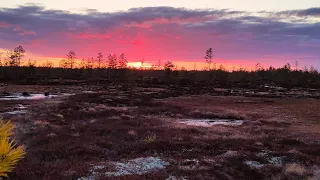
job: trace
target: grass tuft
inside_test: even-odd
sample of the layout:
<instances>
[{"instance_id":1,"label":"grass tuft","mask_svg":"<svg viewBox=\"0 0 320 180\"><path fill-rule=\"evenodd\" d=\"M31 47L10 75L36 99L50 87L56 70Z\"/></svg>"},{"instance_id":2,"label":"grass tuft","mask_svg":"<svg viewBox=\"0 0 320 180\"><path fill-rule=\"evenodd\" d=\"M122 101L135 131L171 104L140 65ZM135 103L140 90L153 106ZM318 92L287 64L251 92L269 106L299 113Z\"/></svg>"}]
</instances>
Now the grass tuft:
<instances>
[{"instance_id":1,"label":"grass tuft","mask_svg":"<svg viewBox=\"0 0 320 180\"><path fill-rule=\"evenodd\" d=\"M14 142L14 140L10 140L13 134L14 125L9 121L5 123L2 118L1 116L0 119L0 176L8 177L8 173L12 172L14 168L20 160L24 157L25 153L23 146L17 146Z\"/></svg>"}]
</instances>

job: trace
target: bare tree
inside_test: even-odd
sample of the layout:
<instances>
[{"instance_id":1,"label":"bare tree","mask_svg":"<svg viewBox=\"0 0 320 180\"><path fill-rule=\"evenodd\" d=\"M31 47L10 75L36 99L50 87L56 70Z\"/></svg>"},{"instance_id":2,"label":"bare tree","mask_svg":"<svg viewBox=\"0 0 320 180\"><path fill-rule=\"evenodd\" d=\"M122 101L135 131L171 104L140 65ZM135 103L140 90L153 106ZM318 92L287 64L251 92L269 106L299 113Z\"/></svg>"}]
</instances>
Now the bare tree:
<instances>
[{"instance_id":1,"label":"bare tree","mask_svg":"<svg viewBox=\"0 0 320 180\"><path fill-rule=\"evenodd\" d=\"M221 71L225 71L225 69L223 65L221 64L220 63L219 70Z\"/></svg>"},{"instance_id":2,"label":"bare tree","mask_svg":"<svg viewBox=\"0 0 320 180\"><path fill-rule=\"evenodd\" d=\"M100 52L99 52L97 57L98 65L99 70L101 67L101 63L102 63L104 59L103 58L103 54Z\"/></svg>"},{"instance_id":3,"label":"bare tree","mask_svg":"<svg viewBox=\"0 0 320 180\"><path fill-rule=\"evenodd\" d=\"M20 45L14 49L14 54L16 58L16 60L18 64L19 67L21 64L21 60L24 55L25 51L25 49Z\"/></svg>"},{"instance_id":4,"label":"bare tree","mask_svg":"<svg viewBox=\"0 0 320 180\"><path fill-rule=\"evenodd\" d=\"M94 61L93 57L91 58L86 58L88 59L82 58L80 63L79 66L80 68L85 69L89 69L93 68L93 63Z\"/></svg>"},{"instance_id":5,"label":"bare tree","mask_svg":"<svg viewBox=\"0 0 320 180\"><path fill-rule=\"evenodd\" d=\"M7 52L7 55L10 60L9 61L9 65L12 66L20 66L22 57L24 56L25 50L22 46L18 45L20 46L17 47L12 51Z\"/></svg>"},{"instance_id":6,"label":"bare tree","mask_svg":"<svg viewBox=\"0 0 320 180\"><path fill-rule=\"evenodd\" d=\"M124 53L122 53L119 57L119 68L123 69L126 68L127 68L127 62L128 62L126 58Z\"/></svg>"},{"instance_id":7,"label":"bare tree","mask_svg":"<svg viewBox=\"0 0 320 180\"><path fill-rule=\"evenodd\" d=\"M0 67L2 67L4 65L2 60L3 52L0 52Z\"/></svg>"},{"instance_id":8,"label":"bare tree","mask_svg":"<svg viewBox=\"0 0 320 180\"><path fill-rule=\"evenodd\" d=\"M111 55L110 53L108 56L108 68L112 69L116 69L117 63L117 58L116 54Z\"/></svg>"},{"instance_id":9,"label":"bare tree","mask_svg":"<svg viewBox=\"0 0 320 180\"><path fill-rule=\"evenodd\" d=\"M208 63L209 69L210 71L211 69L212 59L214 55L213 56L212 48L209 48L206 52L205 58L207 63Z\"/></svg>"},{"instance_id":10,"label":"bare tree","mask_svg":"<svg viewBox=\"0 0 320 180\"><path fill-rule=\"evenodd\" d=\"M313 66L311 66L309 72L315 74L317 74L318 73L317 69Z\"/></svg>"},{"instance_id":11,"label":"bare tree","mask_svg":"<svg viewBox=\"0 0 320 180\"><path fill-rule=\"evenodd\" d=\"M141 64L140 68L143 69L144 69L144 65L145 61L143 57L141 60Z\"/></svg>"},{"instance_id":12,"label":"bare tree","mask_svg":"<svg viewBox=\"0 0 320 180\"><path fill-rule=\"evenodd\" d=\"M59 63L59 67L63 68L67 68L68 67L68 63L67 60L63 59L61 59Z\"/></svg>"},{"instance_id":13,"label":"bare tree","mask_svg":"<svg viewBox=\"0 0 320 180\"><path fill-rule=\"evenodd\" d=\"M76 57L76 53L73 51L69 51L68 55L67 56L68 60L67 63L70 68L73 69L73 68L75 64Z\"/></svg>"},{"instance_id":14,"label":"bare tree","mask_svg":"<svg viewBox=\"0 0 320 180\"><path fill-rule=\"evenodd\" d=\"M160 71L161 69L161 60L158 60L158 65L157 66Z\"/></svg>"},{"instance_id":15,"label":"bare tree","mask_svg":"<svg viewBox=\"0 0 320 180\"><path fill-rule=\"evenodd\" d=\"M291 71L291 64L290 63L286 63L288 64L284 65L283 69L288 70L286 71Z\"/></svg>"},{"instance_id":16,"label":"bare tree","mask_svg":"<svg viewBox=\"0 0 320 180\"><path fill-rule=\"evenodd\" d=\"M171 61L167 61L164 66L166 70L170 70L175 67L174 65Z\"/></svg>"},{"instance_id":17,"label":"bare tree","mask_svg":"<svg viewBox=\"0 0 320 180\"><path fill-rule=\"evenodd\" d=\"M298 71L298 65L299 65L298 61L295 61L295 70Z\"/></svg>"},{"instance_id":18,"label":"bare tree","mask_svg":"<svg viewBox=\"0 0 320 180\"><path fill-rule=\"evenodd\" d=\"M53 63L51 61L47 60L45 60L47 61L43 63L43 67L50 68L54 67L53 66Z\"/></svg>"},{"instance_id":19,"label":"bare tree","mask_svg":"<svg viewBox=\"0 0 320 180\"><path fill-rule=\"evenodd\" d=\"M255 67L255 71L258 71L262 70L262 67L260 63L258 63L260 62L256 63Z\"/></svg>"},{"instance_id":20,"label":"bare tree","mask_svg":"<svg viewBox=\"0 0 320 180\"><path fill-rule=\"evenodd\" d=\"M36 61L34 60L32 61L29 57L28 63L27 61L27 66L30 67L35 67Z\"/></svg>"}]
</instances>

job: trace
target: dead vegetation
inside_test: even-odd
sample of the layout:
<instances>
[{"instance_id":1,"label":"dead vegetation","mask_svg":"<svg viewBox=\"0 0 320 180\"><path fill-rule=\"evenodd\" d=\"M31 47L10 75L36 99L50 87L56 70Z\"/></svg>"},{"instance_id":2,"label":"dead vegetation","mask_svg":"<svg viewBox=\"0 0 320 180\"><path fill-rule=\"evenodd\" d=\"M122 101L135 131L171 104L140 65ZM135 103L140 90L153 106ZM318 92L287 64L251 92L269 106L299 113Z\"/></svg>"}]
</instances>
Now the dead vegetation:
<instances>
[{"instance_id":1,"label":"dead vegetation","mask_svg":"<svg viewBox=\"0 0 320 180\"><path fill-rule=\"evenodd\" d=\"M311 128L319 125L319 113L320 101L316 99L297 98L279 98L201 95L183 93L170 89L146 89L114 87L96 87L94 92L82 92L87 89L73 91L71 87L63 90L76 95L37 101L1 101L0 112L8 111L20 104L26 106L29 113L25 115L9 115L17 125L19 134L17 140L26 146L26 156L21 162L8 179L75 179L92 176L91 168L103 164L104 168L98 169L99 175L96 179L221 179L313 179L319 178L320 154L320 134ZM110 177L103 174L105 172L113 172L115 167L111 164L145 157L158 157L162 160L169 163L165 168L142 174L132 174ZM241 126L233 126L219 125L208 127L200 127L177 124L178 120L189 119L226 119L245 120ZM57 91L62 91L55 87L51 87ZM36 92L38 87L34 87L33 91ZM50 92L50 87L46 88Z\"/></svg>"}]
</instances>

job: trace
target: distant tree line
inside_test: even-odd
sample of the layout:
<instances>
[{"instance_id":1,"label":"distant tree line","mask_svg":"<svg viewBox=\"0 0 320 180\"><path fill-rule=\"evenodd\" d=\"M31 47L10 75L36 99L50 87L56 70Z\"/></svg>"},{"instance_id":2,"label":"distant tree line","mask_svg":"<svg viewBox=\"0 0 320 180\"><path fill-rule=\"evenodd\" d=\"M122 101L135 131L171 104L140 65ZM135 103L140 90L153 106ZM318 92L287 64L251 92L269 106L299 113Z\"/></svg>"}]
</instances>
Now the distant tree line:
<instances>
[{"instance_id":1,"label":"distant tree line","mask_svg":"<svg viewBox=\"0 0 320 180\"><path fill-rule=\"evenodd\" d=\"M92 81L100 81L117 83L128 82L136 82L140 83L151 82L155 84L174 84L187 85L202 84L206 86L225 87L253 87L265 84L275 85L289 88L298 87L320 88L320 75L314 67L299 69L297 61L294 66L288 63L279 68L270 67L265 69L258 62L255 66L254 71L247 71L243 68L235 69L228 71L221 65L217 67L213 60L214 55L211 47L207 50L204 58L209 67L200 71L195 68L188 71L184 68L179 69L172 61L166 61L163 66L159 60L158 64L147 69L142 67L145 60L141 59L141 69L134 69L127 66L128 61L124 53L118 56L115 54L109 54L105 57L101 52L97 54L96 58L79 59L74 51L71 51L67 54L66 59L62 59L59 63L59 67L54 67L52 62L46 61L37 68L36 62L30 59L23 66L21 62L26 50L20 45L14 49L5 53L0 54L0 82L27 83L60 83L67 80Z\"/></svg>"}]
</instances>

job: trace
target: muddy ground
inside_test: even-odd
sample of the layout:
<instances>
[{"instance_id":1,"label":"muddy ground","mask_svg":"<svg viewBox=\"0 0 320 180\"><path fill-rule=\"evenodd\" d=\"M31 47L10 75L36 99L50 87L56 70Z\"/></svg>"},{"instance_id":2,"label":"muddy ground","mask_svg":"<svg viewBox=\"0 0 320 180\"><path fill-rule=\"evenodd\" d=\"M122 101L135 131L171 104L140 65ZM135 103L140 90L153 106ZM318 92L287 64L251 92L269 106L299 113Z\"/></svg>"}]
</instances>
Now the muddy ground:
<instances>
[{"instance_id":1,"label":"muddy ground","mask_svg":"<svg viewBox=\"0 0 320 180\"><path fill-rule=\"evenodd\" d=\"M16 142L25 146L27 154L7 179L20 180L40 180L73 179L77 180L122 179L195 179L248 180L267 179L282 180L320 179L320 107L319 90L267 90L262 92L255 90L198 89L167 87L146 88L135 86L108 85L90 86L39 86L1 85L0 90L0 115L16 124ZM5 96L23 92L56 95L40 99L1 100ZM209 124L221 120L230 124ZM206 126L194 122L207 121ZM192 119L192 124L183 123ZM242 123L232 124L235 120ZM137 163L128 168L130 163Z\"/></svg>"}]
</instances>

